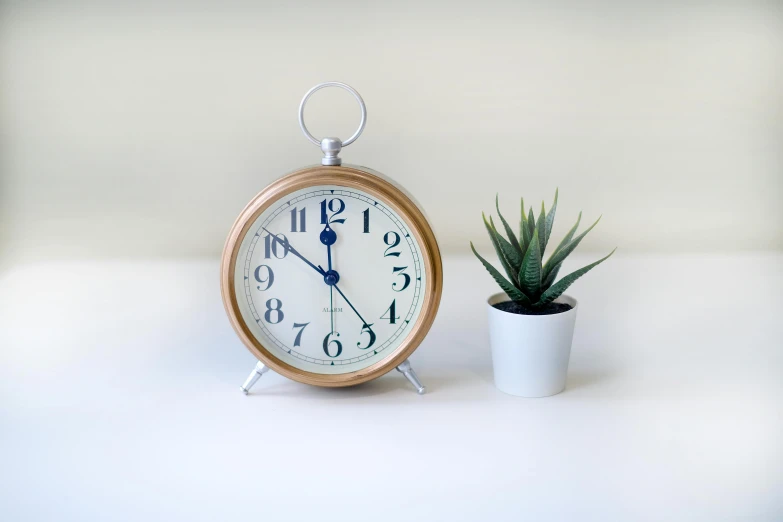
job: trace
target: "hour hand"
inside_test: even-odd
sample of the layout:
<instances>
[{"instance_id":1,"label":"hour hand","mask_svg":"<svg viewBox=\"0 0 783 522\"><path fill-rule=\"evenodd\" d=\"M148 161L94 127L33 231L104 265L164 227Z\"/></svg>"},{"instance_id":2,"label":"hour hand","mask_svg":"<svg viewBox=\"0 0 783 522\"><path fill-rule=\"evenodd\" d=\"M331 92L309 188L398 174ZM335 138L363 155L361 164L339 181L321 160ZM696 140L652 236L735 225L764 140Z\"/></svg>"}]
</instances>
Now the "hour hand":
<instances>
[{"instance_id":1,"label":"hour hand","mask_svg":"<svg viewBox=\"0 0 783 522\"><path fill-rule=\"evenodd\" d=\"M323 244L327 247L328 265L328 270L331 271L332 269L331 246L337 241L337 236L334 230L327 224L325 228L321 233L319 238L322 244Z\"/></svg>"},{"instance_id":2,"label":"hour hand","mask_svg":"<svg viewBox=\"0 0 783 522\"><path fill-rule=\"evenodd\" d=\"M263 230L270 234L273 240L278 243L284 248L299 258L306 263L317 272L324 277L325 273L323 270L312 263L303 256L292 246L290 244L287 239L284 241L279 238L274 234L264 227L262 227Z\"/></svg>"}]
</instances>

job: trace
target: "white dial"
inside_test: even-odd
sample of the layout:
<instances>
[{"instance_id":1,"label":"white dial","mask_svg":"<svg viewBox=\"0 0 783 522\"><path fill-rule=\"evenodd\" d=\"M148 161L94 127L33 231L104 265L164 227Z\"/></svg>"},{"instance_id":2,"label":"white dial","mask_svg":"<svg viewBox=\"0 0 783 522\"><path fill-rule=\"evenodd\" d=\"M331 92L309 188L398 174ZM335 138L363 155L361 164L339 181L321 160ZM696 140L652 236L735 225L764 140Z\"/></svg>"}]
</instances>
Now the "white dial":
<instances>
[{"instance_id":1,"label":"white dial","mask_svg":"<svg viewBox=\"0 0 783 522\"><path fill-rule=\"evenodd\" d=\"M294 192L271 204L251 225L242 241L236 260L234 286L241 314L252 335L275 357L297 368L313 373L340 374L361 370L393 354L407 336L421 314L427 275L417 240L401 217L383 201L357 189L328 185L311 187Z\"/></svg>"}]
</instances>

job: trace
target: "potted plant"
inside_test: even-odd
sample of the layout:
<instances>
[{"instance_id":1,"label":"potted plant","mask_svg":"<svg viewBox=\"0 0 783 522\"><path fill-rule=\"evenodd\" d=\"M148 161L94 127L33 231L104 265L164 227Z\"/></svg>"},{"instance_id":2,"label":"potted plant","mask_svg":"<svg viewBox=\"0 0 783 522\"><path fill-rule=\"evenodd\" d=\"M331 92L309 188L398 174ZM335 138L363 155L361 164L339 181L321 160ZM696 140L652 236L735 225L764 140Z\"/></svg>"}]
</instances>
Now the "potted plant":
<instances>
[{"instance_id":1,"label":"potted plant","mask_svg":"<svg viewBox=\"0 0 783 522\"><path fill-rule=\"evenodd\" d=\"M489 329L495 384L498 389L512 395L527 397L542 397L557 394L565 388L566 378L578 302L564 293L573 282L612 255L614 250L605 257L555 281L563 262L601 218L575 238L581 219L581 211L577 221L544 263L543 258L548 244L557 206L558 195L556 191L553 205L547 214L543 201L539 216L536 220L531 206L526 217L523 198L521 204L521 218L518 237L500 213L496 195L496 209L507 238L498 231L491 216L488 221L482 212L486 228L506 277L479 254L471 242L471 249L503 291L488 298Z\"/></svg>"}]
</instances>

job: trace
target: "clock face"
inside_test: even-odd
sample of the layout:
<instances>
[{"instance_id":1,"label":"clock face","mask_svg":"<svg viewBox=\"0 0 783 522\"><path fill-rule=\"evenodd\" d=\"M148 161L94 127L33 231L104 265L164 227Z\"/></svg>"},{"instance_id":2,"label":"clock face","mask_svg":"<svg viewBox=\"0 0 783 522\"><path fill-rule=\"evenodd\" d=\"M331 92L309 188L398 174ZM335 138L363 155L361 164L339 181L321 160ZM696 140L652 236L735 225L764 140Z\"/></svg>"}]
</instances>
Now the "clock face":
<instances>
[{"instance_id":1,"label":"clock face","mask_svg":"<svg viewBox=\"0 0 783 522\"><path fill-rule=\"evenodd\" d=\"M233 283L239 310L250 332L273 356L294 367L308 372L324 374L345 374L368 367L394 354L413 328L422 312L428 275L422 260L421 246L405 221L385 202L361 190L334 185L322 185L302 189L287 195L269 205L250 226L241 243L236 260Z\"/></svg>"}]
</instances>

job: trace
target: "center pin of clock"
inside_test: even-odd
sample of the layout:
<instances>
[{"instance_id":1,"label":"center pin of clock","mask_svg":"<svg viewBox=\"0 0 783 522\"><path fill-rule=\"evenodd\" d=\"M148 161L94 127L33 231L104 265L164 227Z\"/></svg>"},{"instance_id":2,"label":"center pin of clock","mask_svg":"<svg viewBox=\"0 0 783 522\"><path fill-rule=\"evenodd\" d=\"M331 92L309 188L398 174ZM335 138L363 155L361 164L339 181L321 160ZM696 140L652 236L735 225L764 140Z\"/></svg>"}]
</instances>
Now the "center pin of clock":
<instances>
[{"instance_id":1,"label":"center pin of clock","mask_svg":"<svg viewBox=\"0 0 783 522\"><path fill-rule=\"evenodd\" d=\"M340 278L339 273L333 270L330 270L325 273L324 277L324 281L327 285L332 286L338 283Z\"/></svg>"}]
</instances>

